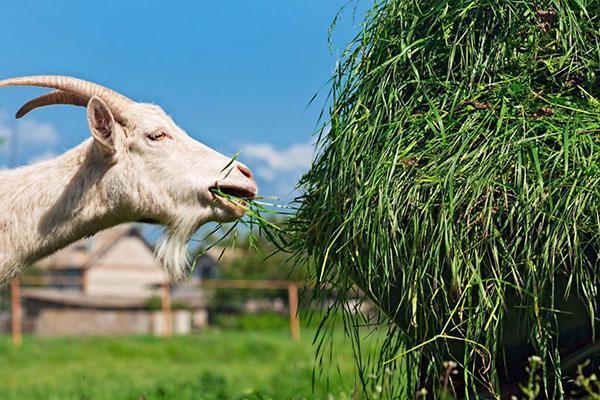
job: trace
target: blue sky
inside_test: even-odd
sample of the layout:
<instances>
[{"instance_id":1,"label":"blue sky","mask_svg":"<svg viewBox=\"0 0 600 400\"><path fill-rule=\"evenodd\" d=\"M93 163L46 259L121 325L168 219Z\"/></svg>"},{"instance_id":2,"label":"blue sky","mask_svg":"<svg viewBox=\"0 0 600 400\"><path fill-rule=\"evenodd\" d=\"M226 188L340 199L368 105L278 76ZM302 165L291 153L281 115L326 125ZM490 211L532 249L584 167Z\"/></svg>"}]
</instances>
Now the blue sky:
<instances>
[{"instance_id":1,"label":"blue sky","mask_svg":"<svg viewBox=\"0 0 600 400\"><path fill-rule=\"evenodd\" d=\"M357 27L350 8L335 30L333 54L329 50L327 39L329 25L338 11L349 0L300 0L144 1L54 1L14 1L3 5L0 21L1 78L35 74L71 75L104 84L136 100L159 104L193 137L227 155L241 151L240 159L254 169L263 194L285 197L308 165L312 154L312 137L323 100L307 108L308 101L326 82L344 45L356 33ZM17 123L12 115L25 102L45 90L36 88L2 88L0 92L0 136L19 135L18 163L24 164L60 153L84 140L88 134L83 108L60 106L36 110ZM7 165L7 145L0 152L0 165Z\"/></svg>"}]
</instances>

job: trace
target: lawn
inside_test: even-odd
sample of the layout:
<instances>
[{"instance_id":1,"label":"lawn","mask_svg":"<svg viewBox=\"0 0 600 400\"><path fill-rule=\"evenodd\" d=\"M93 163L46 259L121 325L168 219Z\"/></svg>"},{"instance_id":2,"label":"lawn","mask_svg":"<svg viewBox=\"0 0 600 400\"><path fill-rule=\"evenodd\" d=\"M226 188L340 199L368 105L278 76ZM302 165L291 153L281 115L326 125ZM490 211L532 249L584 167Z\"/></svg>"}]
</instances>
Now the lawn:
<instances>
[{"instance_id":1,"label":"lawn","mask_svg":"<svg viewBox=\"0 0 600 400\"><path fill-rule=\"evenodd\" d=\"M313 333L304 331L301 342L295 343L290 340L288 331L282 329L273 331L225 331L209 330L195 335L165 339L152 337L92 338L52 338L26 337L21 348L14 350L8 337L0 337L0 400L47 399L146 399L349 399L354 388L353 367L350 347L340 345L333 364L334 370L313 385L312 380L314 360Z\"/></svg>"}]
</instances>

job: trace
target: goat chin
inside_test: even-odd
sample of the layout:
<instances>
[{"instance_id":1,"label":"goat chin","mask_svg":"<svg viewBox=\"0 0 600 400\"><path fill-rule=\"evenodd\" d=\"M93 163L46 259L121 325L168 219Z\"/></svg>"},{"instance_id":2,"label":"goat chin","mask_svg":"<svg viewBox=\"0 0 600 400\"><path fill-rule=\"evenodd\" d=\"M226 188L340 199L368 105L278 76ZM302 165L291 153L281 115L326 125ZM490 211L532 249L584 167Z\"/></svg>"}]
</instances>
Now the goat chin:
<instances>
[{"instance_id":1,"label":"goat chin","mask_svg":"<svg viewBox=\"0 0 600 400\"><path fill-rule=\"evenodd\" d=\"M156 246L155 253L157 257L173 281L180 281L186 278L191 270L187 249L187 244L191 237L201 224L187 221L181 221L176 224L167 227L163 235Z\"/></svg>"}]
</instances>

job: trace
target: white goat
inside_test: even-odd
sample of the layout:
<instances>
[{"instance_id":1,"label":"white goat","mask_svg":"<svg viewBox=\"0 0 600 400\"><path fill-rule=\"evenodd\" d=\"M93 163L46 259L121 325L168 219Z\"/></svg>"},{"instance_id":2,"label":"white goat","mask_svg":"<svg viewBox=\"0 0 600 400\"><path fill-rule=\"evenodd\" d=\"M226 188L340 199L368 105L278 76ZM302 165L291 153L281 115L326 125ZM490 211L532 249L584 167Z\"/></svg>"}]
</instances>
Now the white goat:
<instances>
[{"instance_id":1,"label":"white goat","mask_svg":"<svg viewBox=\"0 0 600 400\"><path fill-rule=\"evenodd\" d=\"M22 168L0 171L0 285L17 275L29 264L79 239L118 224L134 221L158 223L167 228L157 247L157 255L173 278L181 278L188 267L186 245L192 234L207 221L233 221L243 215L244 207L213 194L211 189L218 187L221 191L240 197L254 197L258 191L249 168L224 156L191 138L158 106L135 102L105 87L75 78L58 76L30 76L0 81L0 86L37 86L58 89L26 103L17 113L17 119L36 108L54 104L69 104L87 107L87 118L92 137L59 157Z\"/></svg>"}]
</instances>

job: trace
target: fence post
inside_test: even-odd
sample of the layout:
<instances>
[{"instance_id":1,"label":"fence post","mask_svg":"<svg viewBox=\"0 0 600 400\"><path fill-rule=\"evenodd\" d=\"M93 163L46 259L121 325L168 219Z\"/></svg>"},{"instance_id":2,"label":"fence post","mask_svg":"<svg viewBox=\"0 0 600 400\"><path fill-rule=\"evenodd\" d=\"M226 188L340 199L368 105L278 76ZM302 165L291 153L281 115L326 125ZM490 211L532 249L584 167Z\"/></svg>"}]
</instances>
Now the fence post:
<instances>
[{"instance_id":1,"label":"fence post","mask_svg":"<svg viewBox=\"0 0 600 400\"><path fill-rule=\"evenodd\" d=\"M12 337L14 347L19 347L22 342L22 317L20 295L20 283L18 277L11 282L11 315Z\"/></svg>"},{"instance_id":2,"label":"fence post","mask_svg":"<svg viewBox=\"0 0 600 400\"><path fill-rule=\"evenodd\" d=\"M165 328L164 332L164 336L168 337L172 336L173 322L171 308L170 283L166 282L162 284L162 291L161 302Z\"/></svg>"},{"instance_id":3,"label":"fence post","mask_svg":"<svg viewBox=\"0 0 600 400\"><path fill-rule=\"evenodd\" d=\"M294 341L299 341L300 337L300 327L298 311L298 285L294 283L288 285L289 310L290 316L290 330L291 336Z\"/></svg>"}]
</instances>

